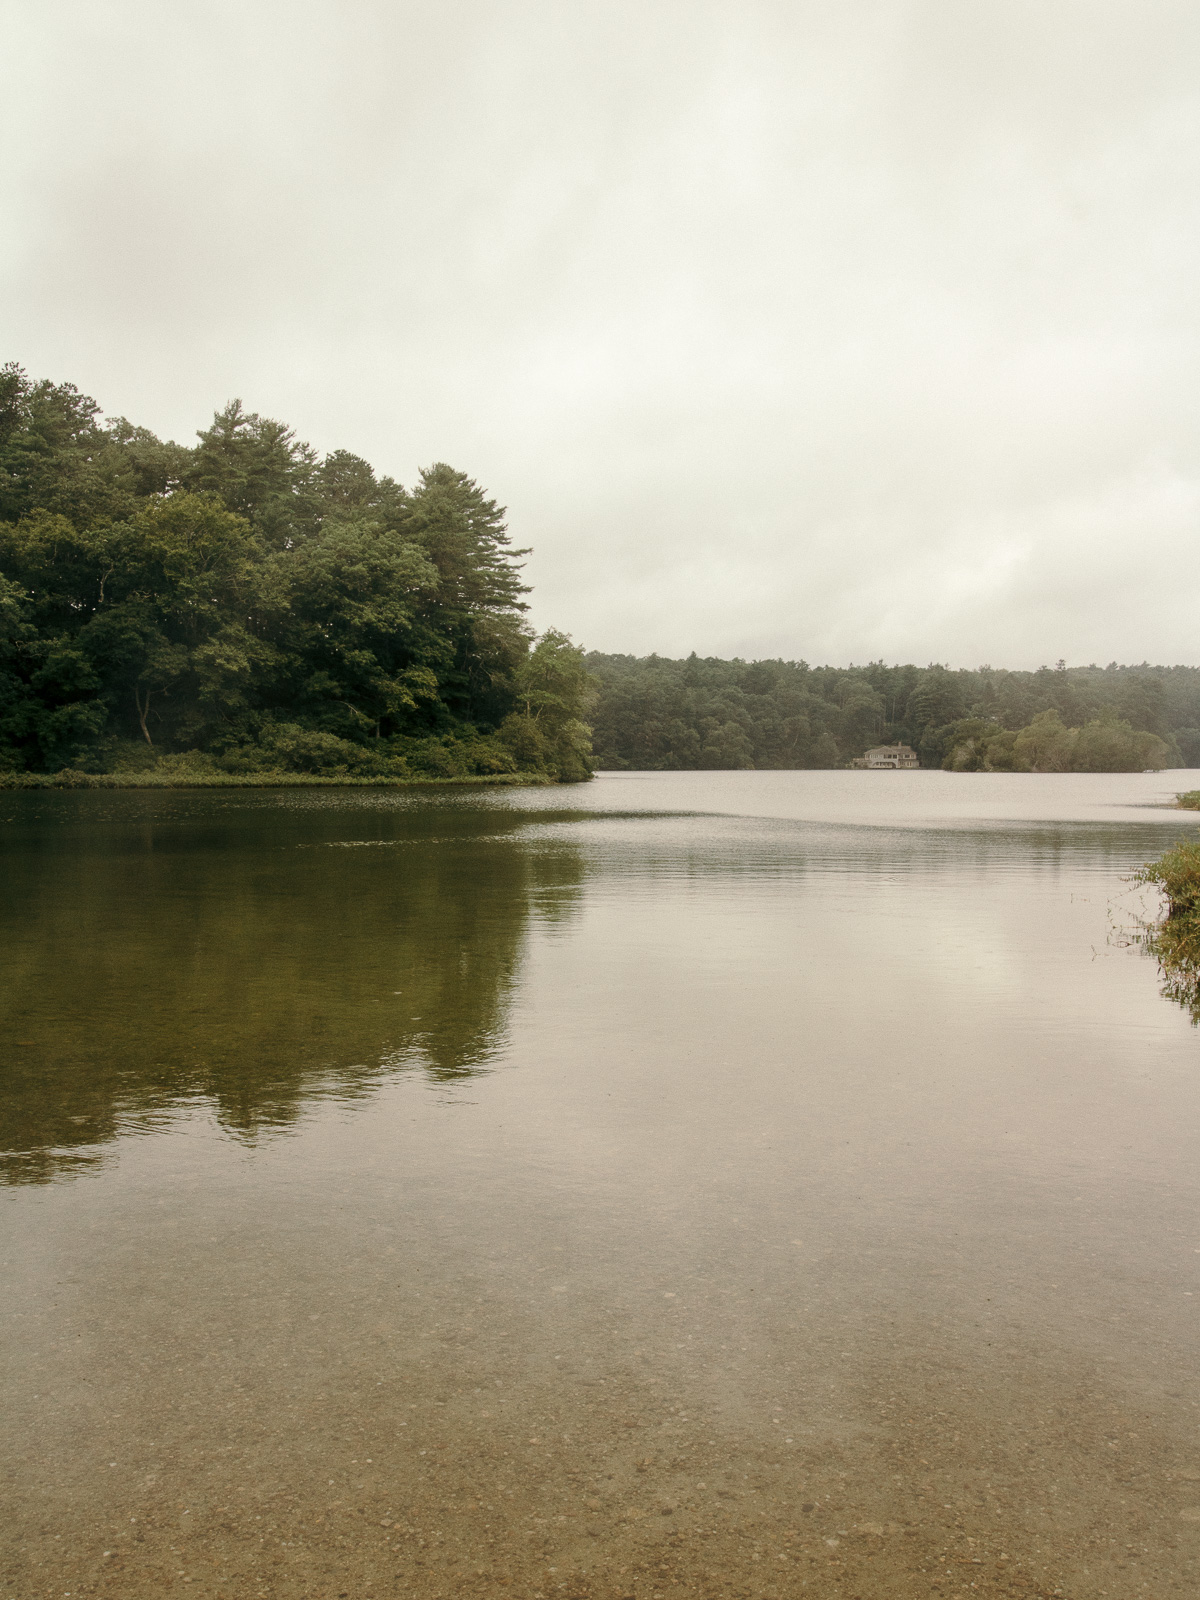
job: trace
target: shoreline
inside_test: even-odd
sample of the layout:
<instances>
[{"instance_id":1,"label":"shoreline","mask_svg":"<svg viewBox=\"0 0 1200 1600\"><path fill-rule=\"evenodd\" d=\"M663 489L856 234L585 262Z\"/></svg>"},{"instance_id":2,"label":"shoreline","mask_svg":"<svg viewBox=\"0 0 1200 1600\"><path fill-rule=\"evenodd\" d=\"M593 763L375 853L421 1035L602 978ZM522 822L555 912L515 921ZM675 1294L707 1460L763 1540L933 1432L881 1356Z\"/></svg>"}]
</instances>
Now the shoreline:
<instances>
[{"instance_id":1,"label":"shoreline","mask_svg":"<svg viewBox=\"0 0 1200 1600\"><path fill-rule=\"evenodd\" d=\"M67 769L54 773L0 773L0 790L93 789L175 789L312 787L329 788L408 788L553 786L561 781L544 774L492 774L449 777L337 776L269 771L249 774L221 774L89 773Z\"/></svg>"}]
</instances>

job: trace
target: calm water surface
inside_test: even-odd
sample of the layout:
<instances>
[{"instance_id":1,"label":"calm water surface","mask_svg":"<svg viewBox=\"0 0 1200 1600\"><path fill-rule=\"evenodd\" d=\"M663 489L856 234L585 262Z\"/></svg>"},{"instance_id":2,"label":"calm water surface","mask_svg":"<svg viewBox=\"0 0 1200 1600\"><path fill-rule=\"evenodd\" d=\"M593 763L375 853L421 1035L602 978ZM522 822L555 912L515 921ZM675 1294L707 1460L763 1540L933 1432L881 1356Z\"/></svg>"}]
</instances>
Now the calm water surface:
<instances>
[{"instance_id":1,"label":"calm water surface","mask_svg":"<svg viewBox=\"0 0 1200 1600\"><path fill-rule=\"evenodd\" d=\"M1200 821L1163 806L1197 774L1066 777L839 773L612 775L580 788L510 792L280 791L0 794L4 1236L5 1595L411 1596L935 1595L1193 1596L1200 1588L1200 1036L1160 993L1155 968L1118 937L1140 907L1124 875Z\"/></svg>"}]
</instances>

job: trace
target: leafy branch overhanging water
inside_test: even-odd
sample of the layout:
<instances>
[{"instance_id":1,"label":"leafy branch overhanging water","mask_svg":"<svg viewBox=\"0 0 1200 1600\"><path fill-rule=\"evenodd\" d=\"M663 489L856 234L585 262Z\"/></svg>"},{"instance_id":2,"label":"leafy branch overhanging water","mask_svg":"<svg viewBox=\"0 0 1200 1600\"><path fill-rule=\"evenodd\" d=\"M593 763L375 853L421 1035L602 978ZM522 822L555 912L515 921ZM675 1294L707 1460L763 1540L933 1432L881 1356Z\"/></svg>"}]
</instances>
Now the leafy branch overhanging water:
<instances>
[{"instance_id":1,"label":"leafy branch overhanging water","mask_svg":"<svg viewBox=\"0 0 1200 1600\"><path fill-rule=\"evenodd\" d=\"M1194 1025L1200 1025L1200 840L1181 841L1133 875L1133 883L1157 887L1163 899L1160 917L1142 922L1133 937L1158 964L1163 981L1163 994L1186 1009Z\"/></svg>"}]
</instances>

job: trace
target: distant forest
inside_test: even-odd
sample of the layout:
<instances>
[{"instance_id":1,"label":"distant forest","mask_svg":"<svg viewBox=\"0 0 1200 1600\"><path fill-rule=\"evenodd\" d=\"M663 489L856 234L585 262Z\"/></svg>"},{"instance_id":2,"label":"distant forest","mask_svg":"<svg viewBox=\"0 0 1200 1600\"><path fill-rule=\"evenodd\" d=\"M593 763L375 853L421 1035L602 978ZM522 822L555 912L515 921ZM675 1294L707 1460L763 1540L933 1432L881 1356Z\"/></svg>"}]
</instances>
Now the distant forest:
<instances>
[{"instance_id":1,"label":"distant forest","mask_svg":"<svg viewBox=\"0 0 1200 1600\"><path fill-rule=\"evenodd\" d=\"M585 663L599 690L590 713L595 765L601 769L669 770L830 768L845 765L873 745L900 742L913 746L924 766L969 770L1141 770L1146 767L1200 766L1200 668L1141 666L1042 667L1035 671L904 666L812 667L801 661L639 657L592 652Z\"/></svg>"},{"instance_id":2,"label":"distant forest","mask_svg":"<svg viewBox=\"0 0 1200 1600\"><path fill-rule=\"evenodd\" d=\"M33 381L13 363L0 369L0 774L51 772L206 775L282 772L369 777L527 774L572 781L590 776L583 653L553 629L537 639L527 624L519 551L511 548L502 509L465 473L436 463L408 490L347 450L320 456L284 425L230 403L190 447L167 442L119 417L103 421L97 403L69 384Z\"/></svg>"}]
</instances>

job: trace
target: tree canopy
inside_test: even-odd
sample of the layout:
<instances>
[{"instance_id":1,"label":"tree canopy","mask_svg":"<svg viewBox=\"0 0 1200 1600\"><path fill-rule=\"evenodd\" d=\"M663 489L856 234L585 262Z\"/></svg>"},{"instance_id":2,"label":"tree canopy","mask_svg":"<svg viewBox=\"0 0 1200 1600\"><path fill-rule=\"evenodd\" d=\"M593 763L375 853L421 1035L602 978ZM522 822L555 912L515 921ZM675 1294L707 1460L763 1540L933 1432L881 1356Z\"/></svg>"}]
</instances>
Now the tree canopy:
<instances>
[{"instance_id":1,"label":"tree canopy","mask_svg":"<svg viewBox=\"0 0 1200 1600\"><path fill-rule=\"evenodd\" d=\"M285 425L229 403L190 447L164 441L119 417L105 421L96 403L69 384L33 381L12 364L0 370L0 770L104 772L168 764L198 770L457 775L534 771L566 780L590 775L582 653L557 631L538 641L526 621L520 550L511 546L503 509L466 473L436 462L408 490L346 450L322 457Z\"/></svg>"}]
</instances>

